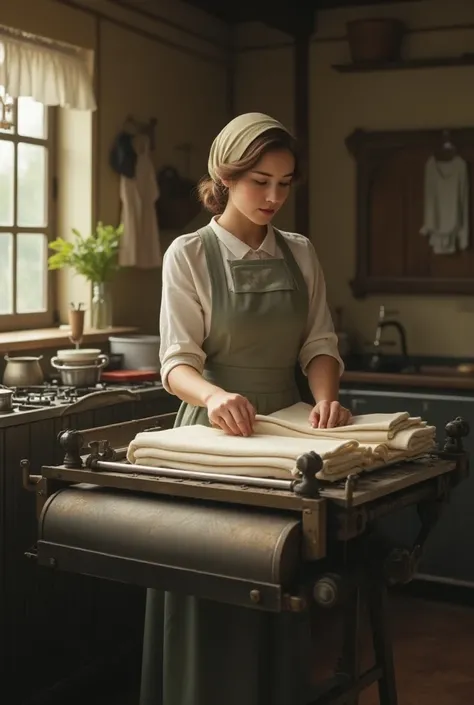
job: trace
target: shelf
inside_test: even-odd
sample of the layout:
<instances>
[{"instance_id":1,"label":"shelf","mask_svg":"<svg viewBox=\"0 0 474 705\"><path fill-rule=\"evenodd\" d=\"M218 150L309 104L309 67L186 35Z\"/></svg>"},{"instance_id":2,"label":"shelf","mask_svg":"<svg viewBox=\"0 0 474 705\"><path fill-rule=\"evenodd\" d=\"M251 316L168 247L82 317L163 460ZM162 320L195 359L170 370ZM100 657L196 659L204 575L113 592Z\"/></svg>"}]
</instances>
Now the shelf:
<instances>
[{"instance_id":1,"label":"shelf","mask_svg":"<svg viewBox=\"0 0 474 705\"><path fill-rule=\"evenodd\" d=\"M333 69L342 73L357 73L364 72L387 71L427 69L474 66L474 53L458 56L460 57L445 57L421 59L400 60L395 62L381 63L345 64L333 65Z\"/></svg>"},{"instance_id":2,"label":"shelf","mask_svg":"<svg viewBox=\"0 0 474 705\"><path fill-rule=\"evenodd\" d=\"M71 330L67 326L63 328L64 327L6 332L0 332L0 352L3 353L31 350L53 349L63 345L72 346L67 333ZM118 335L137 332L138 328L129 326L116 326L106 329L85 329L82 343L103 343L107 341L110 335Z\"/></svg>"}]
</instances>

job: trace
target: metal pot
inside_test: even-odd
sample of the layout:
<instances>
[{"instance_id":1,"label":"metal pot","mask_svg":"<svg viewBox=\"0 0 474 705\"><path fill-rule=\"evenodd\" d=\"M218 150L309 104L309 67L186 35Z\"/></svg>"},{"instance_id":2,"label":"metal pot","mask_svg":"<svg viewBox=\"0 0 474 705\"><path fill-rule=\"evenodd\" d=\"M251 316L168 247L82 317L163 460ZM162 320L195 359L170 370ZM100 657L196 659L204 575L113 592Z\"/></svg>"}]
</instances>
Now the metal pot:
<instances>
[{"instance_id":1,"label":"metal pot","mask_svg":"<svg viewBox=\"0 0 474 705\"><path fill-rule=\"evenodd\" d=\"M4 357L7 363L3 377L3 384L9 387L22 387L40 385L44 383L44 376L43 371L39 363L43 356L15 357L10 357L7 353Z\"/></svg>"},{"instance_id":2,"label":"metal pot","mask_svg":"<svg viewBox=\"0 0 474 705\"><path fill-rule=\"evenodd\" d=\"M0 413L11 412L13 409L12 399L13 395L13 390L5 388L0 388Z\"/></svg>"},{"instance_id":3,"label":"metal pot","mask_svg":"<svg viewBox=\"0 0 474 705\"><path fill-rule=\"evenodd\" d=\"M89 365L79 364L80 365L65 364L56 356L51 359L51 364L55 369L59 370L62 384L66 386L85 387L93 386L99 382L102 369L109 363L109 359L107 355L101 353L93 363Z\"/></svg>"}]
</instances>

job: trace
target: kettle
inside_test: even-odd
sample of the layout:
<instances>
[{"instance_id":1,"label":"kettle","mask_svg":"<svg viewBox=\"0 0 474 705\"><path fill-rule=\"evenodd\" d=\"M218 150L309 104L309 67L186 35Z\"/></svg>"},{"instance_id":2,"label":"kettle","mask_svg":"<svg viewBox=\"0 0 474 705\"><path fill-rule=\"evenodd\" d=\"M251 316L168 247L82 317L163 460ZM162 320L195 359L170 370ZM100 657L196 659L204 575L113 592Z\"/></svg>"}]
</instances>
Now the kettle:
<instances>
[{"instance_id":1,"label":"kettle","mask_svg":"<svg viewBox=\"0 0 474 705\"><path fill-rule=\"evenodd\" d=\"M3 384L8 387L20 387L35 386L43 384L44 380L44 374L39 362L43 356L11 357L7 354L3 357L7 362L3 376Z\"/></svg>"}]
</instances>

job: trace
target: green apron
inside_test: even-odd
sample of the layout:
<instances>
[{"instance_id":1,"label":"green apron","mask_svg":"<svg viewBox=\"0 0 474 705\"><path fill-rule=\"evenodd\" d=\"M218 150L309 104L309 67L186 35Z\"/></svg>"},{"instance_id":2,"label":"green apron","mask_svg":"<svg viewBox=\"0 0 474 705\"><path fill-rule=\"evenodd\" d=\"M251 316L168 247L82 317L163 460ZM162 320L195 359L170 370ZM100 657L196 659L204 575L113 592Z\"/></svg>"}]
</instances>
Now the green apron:
<instances>
[{"instance_id":1,"label":"green apron","mask_svg":"<svg viewBox=\"0 0 474 705\"><path fill-rule=\"evenodd\" d=\"M310 630L307 616L288 613L276 615L172 593L165 593L163 617L163 592L149 588L147 593L140 705L307 705L310 699L309 677L311 653ZM199 232L204 247L212 288L211 329L203 347L207 357L204 373L205 378L226 390L247 396L259 414L268 414L299 401L295 378L295 367L301 347L308 314L308 294L304 278L283 236L275 230L276 238L284 259L244 260L229 261L234 289L230 292L217 237L209 225ZM206 408L182 404L175 425L209 424Z\"/></svg>"}]
</instances>

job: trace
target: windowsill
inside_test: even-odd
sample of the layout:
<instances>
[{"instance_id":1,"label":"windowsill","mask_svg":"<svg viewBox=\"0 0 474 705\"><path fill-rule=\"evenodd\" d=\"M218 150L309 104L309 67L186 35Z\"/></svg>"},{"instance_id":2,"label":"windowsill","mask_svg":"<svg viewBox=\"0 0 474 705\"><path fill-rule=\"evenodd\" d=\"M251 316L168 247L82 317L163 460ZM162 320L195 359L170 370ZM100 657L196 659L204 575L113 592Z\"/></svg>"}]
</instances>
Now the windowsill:
<instances>
[{"instance_id":1,"label":"windowsill","mask_svg":"<svg viewBox=\"0 0 474 705\"><path fill-rule=\"evenodd\" d=\"M0 352L22 351L55 348L61 345L71 346L71 342L68 336L68 327L56 327L58 328L35 329L19 331L5 332L0 332ZM116 326L106 329L89 329L84 331L82 344L87 343L102 343L107 341L110 335L116 335L134 333L139 331L134 327L124 327Z\"/></svg>"}]
</instances>

